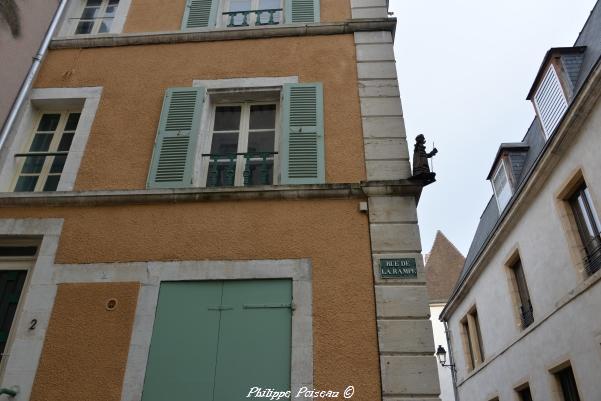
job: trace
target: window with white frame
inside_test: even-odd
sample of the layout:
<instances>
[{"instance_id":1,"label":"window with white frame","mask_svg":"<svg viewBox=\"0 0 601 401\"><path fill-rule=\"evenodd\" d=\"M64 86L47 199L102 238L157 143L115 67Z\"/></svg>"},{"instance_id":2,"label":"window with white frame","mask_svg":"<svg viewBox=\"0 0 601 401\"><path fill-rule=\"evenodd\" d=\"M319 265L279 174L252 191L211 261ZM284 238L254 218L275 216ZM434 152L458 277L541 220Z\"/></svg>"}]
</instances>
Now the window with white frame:
<instances>
[{"instance_id":1,"label":"window with white frame","mask_svg":"<svg viewBox=\"0 0 601 401\"><path fill-rule=\"evenodd\" d=\"M511 187L505 166L505 163L501 160L493 176L492 181L493 188L497 202L500 213L504 210L512 196L512 191Z\"/></svg>"},{"instance_id":2,"label":"window with white frame","mask_svg":"<svg viewBox=\"0 0 601 401\"><path fill-rule=\"evenodd\" d=\"M283 7L282 0L223 0L221 4L222 6L222 17L220 22L221 26L232 27L257 26L268 25L277 25L283 22Z\"/></svg>"},{"instance_id":3,"label":"window with white frame","mask_svg":"<svg viewBox=\"0 0 601 401\"><path fill-rule=\"evenodd\" d=\"M14 192L56 191L61 177L80 117L80 111L66 111L64 112L53 112L41 113L25 152L16 154L17 164L17 174L15 178Z\"/></svg>"},{"instance_id":4,"label":"window with white frame","mask_svg":"<svg viewBox=\"0 0 601 401\"><path fill-rule=\"evenodd\" d=\"M217 102L213 108L212 126L210 130L210 153L204 155L206 170L206 187L232 186L272 185L277 183L277 170L278 144L277 125L279 109L277 102L250 102L222 104Z\"/></svg>"},{"instance_id":5,"label":"window with white frame","mask_svg":"<svg viewBox=\"0 0 601 401\"><path fill-rule=\"evenodd\" d=\"M106 33L110 32L113 23L115 18L117 9L119 5L119 0L85 0L83 7L77 17L73 17L75 29L74 35L91 34Z\"/></svg>"}]
</instances>

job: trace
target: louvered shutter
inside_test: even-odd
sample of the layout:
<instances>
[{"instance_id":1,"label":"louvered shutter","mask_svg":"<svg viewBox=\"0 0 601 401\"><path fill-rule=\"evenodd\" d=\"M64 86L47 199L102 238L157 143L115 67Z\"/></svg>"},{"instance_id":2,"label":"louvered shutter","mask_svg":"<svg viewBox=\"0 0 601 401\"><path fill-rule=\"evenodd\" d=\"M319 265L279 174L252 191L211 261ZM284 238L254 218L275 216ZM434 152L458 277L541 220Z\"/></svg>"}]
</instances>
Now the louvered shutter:
<instances>
[{"instance_id":1,"label":"louvered shutter","mask_svg":"<svg viewBox=\"0 0 601 401\"><path fill-rule=\"evenodd\" d=\"M299 23L320 22L320 0L286 0L285 13L285 23Z\"/></svg>"},{"instance_id":2,"label":"louvered shutter","mask_svg":"<svg viewBox=\"0 0 601 401\"><path fill-rule=\"evenodd\" d=\"M282 184L317 184L325 182L323 106L323 88L321 83L312 83L310 84L285 84L283 90L283 129L281 154L282 158Z\"/></svg>"},{"instance_id":3,"label":"louvered shutter","mask_svg":"<svg viewBox=\"0 0 601 401\"><path fill-rule=\"evenodd\" d=\"M548 138L559 124L568 108L568 104L558 76L553 65L550 65L534 97L535 102L544 131Z\"/></svg>"},{"instance_id":4,"label":"louvered shutter","mask_svg":"<svg viewBox=\"0 0 601 401\"><path fill-rule=\"evenodd\" d=\"M215 26L218 2L220 0L187 0L186 7L182 24L182 29L189 29L207 27Z\"/></svg>"},{"instance_id":5,"label":"louvered shutter","mask_svg":"<svg viewBox=\"0 0 601 401\"><path fill-rule=\"evenodd\" d=\"M161 115L147 184L147 188L168 188L189 187L192 182L192 173L194 162L194 156L200 124L200 119L206 88L169 88L166 92Z\"/></svg>"}]
</instances>

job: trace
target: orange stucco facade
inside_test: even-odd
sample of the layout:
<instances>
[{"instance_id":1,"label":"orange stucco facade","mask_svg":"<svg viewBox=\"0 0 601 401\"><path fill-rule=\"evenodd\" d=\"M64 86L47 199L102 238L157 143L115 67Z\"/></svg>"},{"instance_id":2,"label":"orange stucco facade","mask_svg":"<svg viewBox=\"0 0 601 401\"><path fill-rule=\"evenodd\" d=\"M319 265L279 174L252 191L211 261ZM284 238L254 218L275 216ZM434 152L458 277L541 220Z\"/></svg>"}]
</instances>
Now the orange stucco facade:
<instances>
[{"instance_id":1,"label":"orange stucco facade","mask_svg":"<svg viewBox=\"0 0 601 401\"><path fill-rule=\"evenodd\" d=\"M58 286L57 296L52 314L31 400L119 400L121 393L121 387L125 366L123 362L127 357L139 286L138 283L97 283L93 284L62 284ZM112 300L116 301L116 307L112 310L107 310L107 303Z\"/></svg>"},{"instance_id":2,"label":"orange stucco facade","mask_svg":"<svg viewBox=\"0 0 601 401\"><path fill-rule=\"evenodd\" d=\"M130 8L129 16L124 28L125 33L153 32L168 31L178 31L181 27L185 8L186 0L172 0L168 1L156 0L132 0ZM320 8L321 22L328 22L345 21L351 17L351 12L350 1L344 0L321 0Z\"/></svg>"},{"instance_id":3,"label":"orange stucco facade","mask_svg":"<svg viewBox=\"0 0 601 401\"><path fill-rule=\"evenodd\" d=\"M119 191L125 199L135 191L145 191L166 89L174 87L192 87L193 81L264 77L298 77L298 83L323 83L325 183L318 184L325 195L284 200L276 196L235 198L235 188L220 201L190 200L183 202L167 202L157 199L96 204L88 199L43 207L18 203L0 209L0 219L61 219L62 225L54 265L114 264L131 262L204 261L309 260L311 265L313 386L318 389L342 391L351 384L356 390L352 400L367 401L382 399L372 247L368 214L360 210L360 202L368 201L365 195L327 196L328 184L357 184L367 180L355 39L352 33L342 34L156 44L55 49L48 53L33 88L103 88L72 193L102 191ZM31 401L121 401L128 357L141 288L140 282L107 282L59 283L31 393ZM179 31L186 1L132 0L123 33ZM339 22L351 19L351 1L321 0L321 22ZM118 299L116 310L106 310L108 299Z\"/></svg>"},{"instance_id":4,"label":"orange stucco facade","mask_svg":"<svg viewBox=\"0 0 601 401\"><path fill-rule=\"evenodd\" d=\"M0 218L64 218L64 223L55 263L63 264L81 264L143 261L202 260L312 259L313 285L314 385L319 388L343 389L350 384L361 390L353 399L364 401L378 399L380 392L373 281L367 217L358 211L358 200L249 201L145 205L131 206L26 208L4 208L0 210ZM106 383L110 392L87 392L86 401L118 401L127 357L128 338L133 322L132 304L138 291L136 285L112 284L70 285L60 289L55 304L42 358L34 387L34 400L82 401L81 392L96 386L83 366L97 366L94 376L95 383ZM108 298L123 298L116 313L108 313L103 306ZM89 346L70 348L69 352L62 352L76 338L90 338ZM65 391L55 388L57 382L70 383L82 391ZM120 325L116 332L106 329L112 325ZM53 394L57 397L44 398L43 394Z\"/></svg>"},{"instance_id":5,"label":"orange stucco facade","mask_svg":"<svg viewBox=\"0 0 601 401\"><path fill-rule=\"evenodd\" d=\"M96 115L85 154L76 181L76 190L121 189L141 189L145 187L164 95L167 87L191 87L194 80L206 80L236 78L298 76L300 82L322 82L324 86L326 181L330 183L344 183L357 182L365 179L365 167L353 35L336 35L324 37L280 38L249 40L83 49L56 50L50 52L35 84L36 88L84 87L102 86L103 90L100 106Z\"/></svg>"},{"instance_id":6,"label":"orange stucco facade","mask_svg":"<svg viewBox=\"0 0 601 401\"><path fill-rule=\"evenodd\" d=\"M101 263L155 260L242 260L310 258L313 266L314 337L315 345L314 385L320 388L344 388L350 384L360 388L359 401L379 398L378 353L374 313L375 309L367 217L358 211L358 200L276 201L220 202L177 205L145 205L124 207L4 209L0 216L15 218L65 218L56 263ZM76 190L144 189L165 90L170 87L192 86L192 81L263 76L299 76L299 82L322 82L324 86L326 181L332 183L356 182L366 179L353 36L348 34L327 37L277 38L248 41L234 41L51 51L35 84L36 88L82 87L102 86L103 92L76 182ZM34 397L51 392L57 364L62 377L74 383L87 383L86 373L76 368L83 363L118 364L120 375L114 371L98 372L97 376L119 389L128 353L108 353L100 347L59 356L46 351L36 379ZM82 304L70 302L66 296L57 298L53 320L62 321L82 309ZM119 392L88 395L87 400L119 400ZM46 341L50 347L60 346L62 340L51 331ZM79 392L62 392L60 399L80 401ZM91 291L92 299L101 304L105 295ZM130 24L136 24L134 7ZM80 329L86 331L99 329L95 326ZM131 319L124 326L131 327Z\"/></svg>"}]
</instances>

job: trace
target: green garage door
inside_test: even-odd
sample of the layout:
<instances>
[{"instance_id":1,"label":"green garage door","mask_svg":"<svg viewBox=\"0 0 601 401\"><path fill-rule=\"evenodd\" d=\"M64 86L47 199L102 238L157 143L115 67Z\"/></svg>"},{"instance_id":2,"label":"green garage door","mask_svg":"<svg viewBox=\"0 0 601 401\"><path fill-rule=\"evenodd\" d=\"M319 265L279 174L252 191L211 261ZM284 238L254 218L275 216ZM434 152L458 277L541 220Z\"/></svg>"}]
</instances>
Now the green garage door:
<instances>
[{"instance_id":1,"label":"green garage door","mask_svg":"<svg viewBox=\"0 0 601 401\"><path fill-rule=\"evenodd\" d=\"M291 315L292 285L291 280L249 280L245 281L169 282L161 284L143 393L142 401L196 401L200 400L223 401L245 400L250 388L256 386L284 391L290 389Z\"/></svg>"}]
</instances>

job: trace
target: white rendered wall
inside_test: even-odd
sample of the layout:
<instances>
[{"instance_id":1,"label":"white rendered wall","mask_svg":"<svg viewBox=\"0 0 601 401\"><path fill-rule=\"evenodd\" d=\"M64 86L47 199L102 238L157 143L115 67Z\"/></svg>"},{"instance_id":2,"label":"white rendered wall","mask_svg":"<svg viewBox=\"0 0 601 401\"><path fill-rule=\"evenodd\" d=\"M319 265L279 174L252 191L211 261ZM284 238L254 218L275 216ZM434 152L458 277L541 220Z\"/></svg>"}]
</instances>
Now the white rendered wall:
<instances>
[{"instance_id":1,"label":"white rendered wall","mask_svg":"<svg viewBox=\"0 0 601 401\"><path fill-rule=\"evenodd\" d=\"M444 325L439 319L440 314L445 304L431 304L430 307L431 317L430 319L432 323L435 348L441 345L449 352L449 348L446 337ZM438 367L438 371L441 391L440 396L441 401L455 401L451 371L450 367L442 367L439 363Z\"/></svg>"},{"instance_id":2,"label":"white rendered wall","mask_svg":"<svg viewBox=\"0 0 601 401\"><path fill-rule=\"evenodd\" d=\"M488 261L480 276L449 319L454 353L458 369L458 387L460 401L487 401L497 396L502 400L517 400L514 388L529 381L534 400L561 401L555 379L549 371L564 361L571 361L582 400L601 401L601 387L599 383L601 368L601 271L589 278L576 267L565 227L561 220L562 211L557 202L558 194L578 169L582 169L597 211L601 211L601 159L598 154L601 147L601 108L597 103L577 136L569 139L551 175L540 187L523 214L503 242L496 245L496 252ZM505 263L515 249L519 250L533 305L535 323L525 331L521 329L511 293L511 285ZM485 361L481 367L472 372L466 370L465 353L458 324L473 305L477 306L483 342Z\"/></svg>"}]
</instances>

